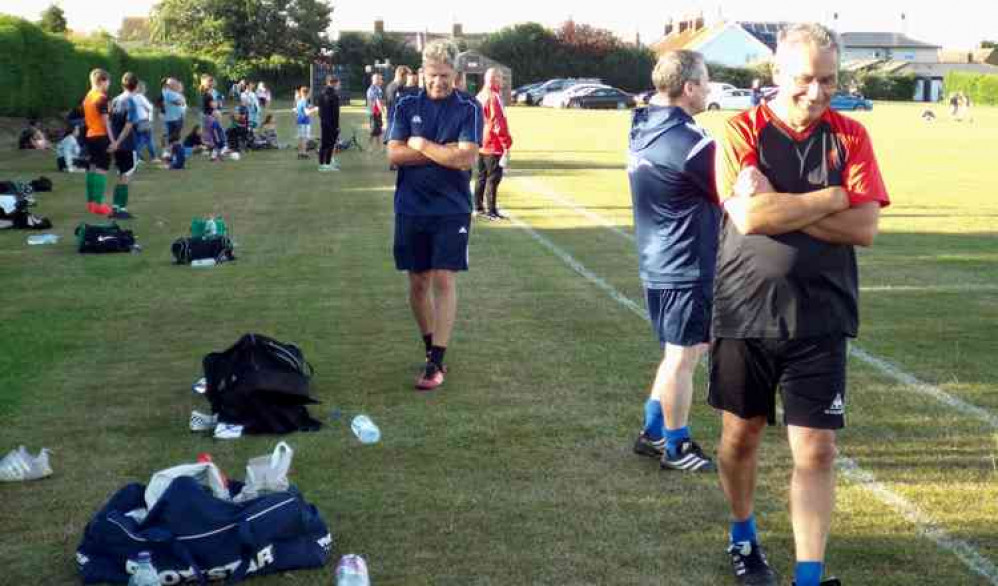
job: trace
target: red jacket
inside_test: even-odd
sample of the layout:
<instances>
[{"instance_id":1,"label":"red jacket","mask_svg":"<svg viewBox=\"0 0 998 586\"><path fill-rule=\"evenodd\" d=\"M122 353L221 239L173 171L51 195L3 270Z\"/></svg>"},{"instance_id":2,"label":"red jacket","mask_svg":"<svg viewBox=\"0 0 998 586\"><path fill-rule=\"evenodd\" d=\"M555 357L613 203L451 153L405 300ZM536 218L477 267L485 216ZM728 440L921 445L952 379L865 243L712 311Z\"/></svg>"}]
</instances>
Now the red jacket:
<instances>
[{"instance_id":1,"label":"red jacket","mask_svg":"<svg viewBox=\"0 0 998 586\"><path fill-rule=\"evenodd\" d=\"M477 96L483 107L484 121L483 146L479 149L480 154L489 155L502 155L512 147L512 141L503 107L496 92L482 92Z\"/></svg>"}]
</instances>

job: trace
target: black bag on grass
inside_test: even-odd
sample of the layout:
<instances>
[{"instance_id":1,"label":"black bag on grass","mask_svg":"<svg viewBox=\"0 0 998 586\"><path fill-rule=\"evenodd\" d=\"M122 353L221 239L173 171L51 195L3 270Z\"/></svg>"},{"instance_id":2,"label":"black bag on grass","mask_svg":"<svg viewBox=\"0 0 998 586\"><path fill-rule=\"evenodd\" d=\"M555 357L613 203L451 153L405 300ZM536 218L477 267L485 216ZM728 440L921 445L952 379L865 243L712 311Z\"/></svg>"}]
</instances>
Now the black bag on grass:
<instances>
[{"instance_id":1,"label":"black bag on grass","mask_svg":"<svg viewBox=\"0 0 998 586\"><path fill-rule=\"evenodd\" d=\"M231 261L235 260L232 241L226 236L220 235L201 238L183 237L172 242L171 250L176 264L189 264L193 261L204 259L213 259L218 263Z\"/></svg>"},{"instance_id":2,"label":"black bag on grass","mask_svg":"<svg viewBox=\"0 0 998 586\"><path fill-rule=\"evenodd\" d=\"M132 231L122 229L117 223L113 222L109 224L90 224L82 223L77 226L75 231L79 253L106 253L129 252L137 245Z\"/></svg>"},{"instance_id":3,"label":"black bag on grass","mask_svg":"<svg viewBox=\"0 0 998 586\"><path fill-rule=\"evenodd\" d=\"M297 346L280 342L263 335L250 333L245 335L226 351L207 354L203 360L203 369L207 384L206 395L220 422L245 426L243 432L249 434L275 433L282 434L297 431L313 431L321 428L321 423L309 415L306 405L320 403L308 393L313 370Z\"/></svg>"}]
</instances>

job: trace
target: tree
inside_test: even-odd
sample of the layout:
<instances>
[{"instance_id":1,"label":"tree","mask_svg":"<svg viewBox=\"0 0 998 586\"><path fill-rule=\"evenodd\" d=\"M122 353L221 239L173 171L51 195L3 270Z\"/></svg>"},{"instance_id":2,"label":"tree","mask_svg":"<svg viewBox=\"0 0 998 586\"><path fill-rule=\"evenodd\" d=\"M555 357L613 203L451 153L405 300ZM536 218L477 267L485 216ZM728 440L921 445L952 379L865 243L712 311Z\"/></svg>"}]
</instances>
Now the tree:
<instances>
[{"instance_id":1,"label":"tree","mask_svg":"<svg viewBox=\"0 0 998 586\"><path fill-rule=\"evenodd\" d=\"M540 81L559 74L561 65L560 44L554 33L538 23L524 23L504 28L487 36L479 48L481 53L511 68L518 84Z\"/></svg>"},{"instance_id":2,"label":"tree","mask_svg":"<svg viewBox=\"0 0 998 586\"><path fill-rule=\"evenodd\" d=\"M118 41L148 42L150 39L150 34L149 19L142 17L125 17L117 34Z\"/></svg>"},{"instance_id":3,"label":"tree","mask_svg":"<svg viewBox=\"0 0 998 586\"><path fill-rule=\"evenodd\" d=\"M65 33L67 30L67 22L64 11L58 5L52 4L41 13L41 18L38 25L44 30L51 33Z\"/></svg>"},{"instance_id":4,"label":"tree","mask_svg":"<svg viewBox=\"0 0 998 586\"><path fill-rule=\"evenodd\" d=\"M998 48L998 41L988 41L986 40L981 42L980 46L982 49L989 48Z\"/></svg>"},{"instance_id":5,"label":"tree","mask_svg":"<svg viewBox=\"0 0 998 586\"><path fill-rule=\"evenodd\" d=\"M294 63L306 63L330 45L325 33L329 26L332 9L324 0L242 0L238 2L227 0L163 0L153 8L151 20L153 40L192 52L205 54L222 63L225 72L231 74L256 62L265 61L276 55Z\"/></svg>"}]
</instances>

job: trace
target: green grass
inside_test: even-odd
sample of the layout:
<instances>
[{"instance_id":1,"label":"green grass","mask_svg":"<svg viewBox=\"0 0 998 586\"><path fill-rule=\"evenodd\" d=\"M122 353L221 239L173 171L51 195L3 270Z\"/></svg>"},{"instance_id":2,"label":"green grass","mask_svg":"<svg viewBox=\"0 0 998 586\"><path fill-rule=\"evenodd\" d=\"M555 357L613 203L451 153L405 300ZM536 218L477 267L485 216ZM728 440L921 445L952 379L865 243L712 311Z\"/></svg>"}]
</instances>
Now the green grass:
<instances>
[{"instance_id":1,"label":"green grass","mask_svg":"<svg viewBox=\"0 0 998 586\"><path fill-rule=\"evenodd\" d=\"M208 450L230 475L240 477L246 458L270 451L276 438L255 436L224 444L185 431L189 411L207 405L188 391L205 353L226 347L244 332L257 331L300 344L317 371L313 392L325 402L312 412L329 423L320 433L288 436L296 451L292 479L320 509L337 538L337 551L365 554L377 584L725 584L728 578L724 555L726 508L715 478L693 478L660 472L655 463L629 454L659 351L646 324L511 224L475 224L470 271L459 278L459 318L448 359L452 372L442 390L424 396L411 390L422 347L405 301L407 283L391 262L393 176L382 158L345 152L342 174L321 174L286 151L252 154L237 163L214 165L198 158L185 173L141 169L133 187L134 228L145 251L138 255L80 256L71 245L72 229L83 217L83 176L57 176L55 193L41 195L37 211L51 218L64 242L51 247L27 247L24 232L0 232L0 333L0 451L22 443L53 448L54 477L40 482L0 485L0 584L75 584L73 554L86 522L118 487ZM858 116L870 129L894 204L884 214L877 244L861 253L862 315L860 347L964 400L996 412L998 294L996 168L991 162L998 110L978 108L975 125L921 122L915 106L882 105ZM842 452L994 563L998 560L997 438L992 430L854 360L850 370L849 425L841 436ZM633 244L604 224L632 230L625 167L627 113L514 109L510 111L515 144L512 172L501 188L501 205L629 298L641 302ZM862 487L842 479L828 563L847 584L988 584ZM790 456L781 428L773 428L764 447L758 502L761 529L775 565L786 575L793 560L786 498ZM204 271L170 265L169 244L186 231L193 214L224 213L238 243L236 263ZM384 431L381 444L362 447L329 412L369 413ZM0 176L48 173L52 162L39 153L0 152ZM700 372L693 432L712 453L719 430L717 416L705 406ZM332 568L255 579L258 584L329 584ZM718 133L723 114L704 114L701 121ZM282 137L291 140L291 115L280 115ZM347 125L360 126L363 115L356 108L346 113Z\"/></svg>"}]
</instances>

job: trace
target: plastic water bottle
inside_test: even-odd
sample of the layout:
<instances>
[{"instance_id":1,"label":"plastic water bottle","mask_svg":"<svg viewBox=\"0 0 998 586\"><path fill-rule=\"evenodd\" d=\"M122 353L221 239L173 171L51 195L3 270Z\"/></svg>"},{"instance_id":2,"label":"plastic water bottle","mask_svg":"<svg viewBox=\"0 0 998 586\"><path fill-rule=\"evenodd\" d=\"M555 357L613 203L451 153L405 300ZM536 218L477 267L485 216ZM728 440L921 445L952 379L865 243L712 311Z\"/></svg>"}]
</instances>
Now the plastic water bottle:
<instances>
[{"instance_id":1,"label":"plastic water bottle","mask_svg":"<svg viewBox=\"0 0 998 586\"><path fill-rule=\"evenodd\" d=\"M216 265L216 260L213 258L205 258L203 259L197 259L192 261L191 264L192 267L211 267Z\"/></svg>"},{"instance_id":2,"label":"plastic water bottle","mask_svg":"<svg viewBox=\"0 0 998 586\"><path fill-rule=\"evenodd\" d=\"M151 561L151 554L147 551L141 551L135 561L134 570L128 582L128 586L160 586L161 583L158 574Z\"/></svg>"},{"instance_id":3,"label":"plastic water bottle","mask_svg":"<svg viewBox=\"0 0 998 586\"><path fill-rule=\"evenodd\" d=\"M367 415L360 414L354 417L351 423L351 429L355 436L364 444L372 444L377 443L380 439L381 434L379 429Z\"/></svg>"},{"instance_id":4,"label":"plastic water bottle","mask_svg":"<svg viewBox=\"0 0 998 586\"><path fill-rule=\"evenodd\" d=\"M366 563L362 556L354 554L347 554L340 559L335 570L335 582L336 586L370 586L370 580Z\"/></svg>"},{"instance_id":5,"label":"plastic water bottle","mask_svg":"<svg viewBox=\"0 0 998 586\"><path fill-rule=\"evenodd\" d=\"M32 235L27 238L27 244L33 245L56 244L59 240L59 236L55 234L48 233L44 234L40 234Z\"/></svg>"}]
</instances>

